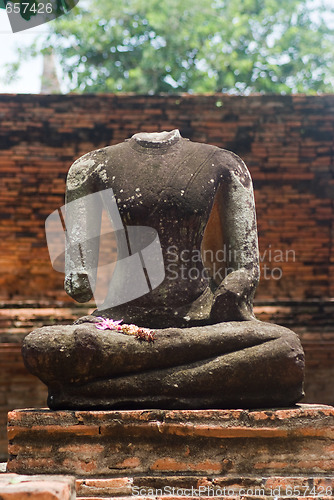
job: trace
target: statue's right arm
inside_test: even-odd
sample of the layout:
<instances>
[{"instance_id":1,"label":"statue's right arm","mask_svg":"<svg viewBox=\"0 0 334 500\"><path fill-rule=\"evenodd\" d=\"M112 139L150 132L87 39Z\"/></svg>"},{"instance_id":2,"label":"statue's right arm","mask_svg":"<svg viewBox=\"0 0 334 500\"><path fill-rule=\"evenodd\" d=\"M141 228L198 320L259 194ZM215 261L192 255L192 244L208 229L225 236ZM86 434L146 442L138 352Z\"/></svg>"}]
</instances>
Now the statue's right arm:
<instances>
[{"instance_id":1,"label":"statue's right arm","mask_svg":"<svg viewBox=\"0 0 334 500\"><path fill-rule=\"evenodd\" d=\"M230 152L225 152L225 169L223 177L221 202L219 208L223 234L229 257L227 261L227 274L215 293L214 302L212 309L212 318L217 321L236 321L253 319L253 299L259 279L259 255L256 217L252 181L248 169L242 160L236 155Z\"/></svg>"},{"instance_id":2,"label":"statue's right arm","mask_svg":"<svg viewBox=\"0 0 334 500\"><path fill-rule=\"evenodd\" d=\"M74 162L69 171L66 183L66 221L65 276L64 289L73 298L79 302L88 302L92 297L94 292L96 280L99 250L99 238L102 212L100 195L96 191L94 175L94 169L99 162L93 152L85 155Z\"/></svg>"}]
</instances>

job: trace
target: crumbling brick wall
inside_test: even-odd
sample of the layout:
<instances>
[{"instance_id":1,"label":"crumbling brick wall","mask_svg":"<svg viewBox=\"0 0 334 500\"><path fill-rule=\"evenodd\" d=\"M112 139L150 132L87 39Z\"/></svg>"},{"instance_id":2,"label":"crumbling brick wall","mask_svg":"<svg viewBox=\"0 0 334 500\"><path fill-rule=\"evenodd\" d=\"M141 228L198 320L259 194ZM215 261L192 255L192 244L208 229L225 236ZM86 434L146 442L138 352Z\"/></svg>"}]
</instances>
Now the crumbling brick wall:
<instances>
[{"instance_id":1,"label":"crumbling brick wall","mask_svg":"<svg viewBox=\"0 0 334 500\"><path fill-rule=\"evenodd\" d=\"M334 178L333 148L334 128L334 96L253 96L245 97L218 95L210 96L161 96L97 95L89 96L1 95L0 100L0 192L0 298L5 301L34 299L67 300L62 288L63 276L52 271L45 243L44 226L45 218L63 203L66 173L74 159L90 150L119 142L139 131L153 131L179 128L183 136L233 150L245 160L252 174L255 189L262 268L262 279L256 298L273 300L330 297L334 295L333 220Z\"/></svg>"}]
</instances>

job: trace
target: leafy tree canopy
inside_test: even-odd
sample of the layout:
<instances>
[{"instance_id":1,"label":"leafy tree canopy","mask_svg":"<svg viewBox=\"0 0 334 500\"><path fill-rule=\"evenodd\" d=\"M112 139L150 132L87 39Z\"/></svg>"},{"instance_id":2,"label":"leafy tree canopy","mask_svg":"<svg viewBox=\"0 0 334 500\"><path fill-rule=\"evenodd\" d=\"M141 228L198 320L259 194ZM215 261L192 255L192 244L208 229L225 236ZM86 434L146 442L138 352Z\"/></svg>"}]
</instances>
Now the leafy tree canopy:
<instances>
[{"instance_id":1,"label":"leafy tree canopy","mask_svg":"<svg viewBox=\"0 0 334 500\"><path fill-rule=\"evenodd\" d=\"M228 92L246 94L253 92L274 93L313 93L334 91L334 49L333 8L308 0L152 0L89 0L81 6L77 6L69 14L49 23L50 34L44 45L45 51L50 45L58 56L64 75L68 77L69 90L83 92L132 92L144 94L192 92L197 93Z\"/></svg>"}]
</instances>

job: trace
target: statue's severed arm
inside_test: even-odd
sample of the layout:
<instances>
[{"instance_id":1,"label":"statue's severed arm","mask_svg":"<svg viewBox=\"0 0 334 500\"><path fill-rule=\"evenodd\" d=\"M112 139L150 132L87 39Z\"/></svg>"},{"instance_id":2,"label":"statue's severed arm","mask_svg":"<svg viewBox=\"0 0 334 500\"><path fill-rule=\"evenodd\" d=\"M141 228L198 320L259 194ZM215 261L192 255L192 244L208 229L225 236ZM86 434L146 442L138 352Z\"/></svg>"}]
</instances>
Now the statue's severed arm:
<instances>
[{"instance_id":1,"label":"statue's severed arm","mask_svg":"<svg viewBox=\"0 0 334 500\"><path fill-rule=\"evenodd\" d=\"M219 198L219 210L224 241L228 250L227 255L228 259L226 263L227 275L216 290L210 318L215 321L239 321L253 319L253 299L259 279L259 254L255 206L252 182L247 167L239 157L231 153L221 188L223 194Z\"/></svg>"},{"instance_id":2,"label":"statue's severed arm","mask_svg":"<svg viewBox=\"0 0 334 500\"><path fill-rule=\"evenodd\" d=\"M66 292L73 298L79 302L88 302L92 297L95 289L99 251L99 242L102 208L100 193L95 192L93 171L95 162L90 153L76 160L69 171L66 184L66 238L65 261L65 280L64 287Z\"/></svg>"}]
</instances>

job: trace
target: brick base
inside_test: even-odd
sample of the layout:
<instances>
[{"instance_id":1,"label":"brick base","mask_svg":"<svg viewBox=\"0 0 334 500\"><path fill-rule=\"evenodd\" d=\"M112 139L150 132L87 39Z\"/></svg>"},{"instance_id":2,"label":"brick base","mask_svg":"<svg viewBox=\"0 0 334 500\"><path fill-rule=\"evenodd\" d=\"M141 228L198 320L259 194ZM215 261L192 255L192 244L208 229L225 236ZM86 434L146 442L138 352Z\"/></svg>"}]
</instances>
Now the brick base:
<instances>
[{"instance_id":1,"label":"brick base","mask_svg":"<svg viewBox=\"0 0 334 500\"><path fill-rule=\"evenodd\" d=\"M77 498L118 498L122 500L139 498L141 500L148 497L161 498L168 496L168 500L174 497L179 500L188 498L214 498L221 497L251 499L274 497L279 498L293 498L297 497L310 498L318 497L322 498L334 498L334 477L305 477L289 476L263 477L259 476L245 477L196 477L172 476L160 477L153 476L149 477L130 477L102 479L77 479Z\"/></svg>"},{"instance_id":2,"label":"brick base","mask_svg":"<svg viewBox=\"0 0 334 500\"><path fill-rule=\"evenodd\" d=\"M270 499L281 500L303 498L303 500L315 500L315 497L328 500L333 498L334 488L334 477L328 477L253 477L224 477L204 478L176 476L156 477L133 477L77 479L75 484L75 478L67 476L27 476L9 473L0 475L0 500L72 500L97 500L102 498L120 500L160 500L188 500L220 498L225 498L231 500L249 500Z\"/></svg>"},{"instance_id":3,"label":"brick base","mask_svg":"<svg viewBox=\"0 0 334 500\"><path fill-rule=\"evenodd\" d=\"M328 406L298 405L292 409L262 410L258 411L238 410L168 411L158 410L116 411L53 411L46 409L16 410L8 414L9 455L8 472L28 474L72 474L79 478L107 478L156 476L162 478L167 476L200 477L231 476L295 476L334 475L334 408Z\"/></svg>"}]
</instances>

